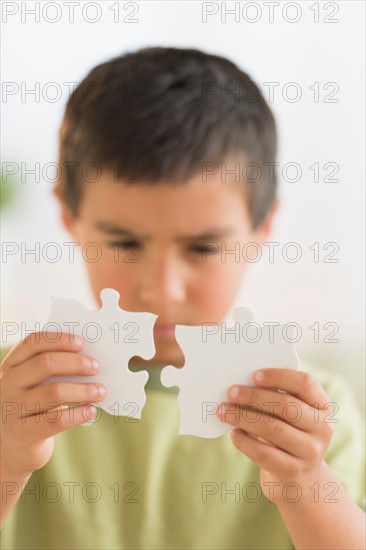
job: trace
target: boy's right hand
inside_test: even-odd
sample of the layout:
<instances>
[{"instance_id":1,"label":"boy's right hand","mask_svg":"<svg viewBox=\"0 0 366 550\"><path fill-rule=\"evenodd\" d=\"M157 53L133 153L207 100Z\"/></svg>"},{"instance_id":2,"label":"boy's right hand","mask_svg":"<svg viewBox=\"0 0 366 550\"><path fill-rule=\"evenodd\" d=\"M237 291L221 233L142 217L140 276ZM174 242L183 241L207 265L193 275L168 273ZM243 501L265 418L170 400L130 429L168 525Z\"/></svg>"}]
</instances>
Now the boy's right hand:
<instances>
[{"instance_id":1,"label":"boy's right hand","mask_svg":"<svg viewBox=\"0 0 366 550\"><path fill-rule=\"evenodd\" d=\"M54 435L68 429L86 422L96 416L96 408L88 403L102 401L106 393L98 394L98 388L105 388L102 384L88 383L87 376L94 375L100 370L97 362L93 363L93 358L76 352L82 350L83 339L64 333L57 339L55 333L46 333L38 332L29 335L15 346L5 357L0 368L1 426L1 466L11 473L18 476L29 476L36 470L40 469L50 460L54 447ZM43 384L50 376L86 375L85 384L62 382ZM67 404L84 403L72 409ZM58 341L50 342L53 336Z\"/></svg>"}]
</instances>

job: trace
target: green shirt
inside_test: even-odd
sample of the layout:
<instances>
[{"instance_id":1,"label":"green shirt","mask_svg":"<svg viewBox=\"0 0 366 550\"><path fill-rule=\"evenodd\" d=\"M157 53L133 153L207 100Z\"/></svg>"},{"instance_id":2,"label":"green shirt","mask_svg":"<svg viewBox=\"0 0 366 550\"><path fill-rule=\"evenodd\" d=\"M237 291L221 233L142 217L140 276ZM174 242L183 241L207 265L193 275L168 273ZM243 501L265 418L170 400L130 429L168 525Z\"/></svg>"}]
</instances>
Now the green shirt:
<instances>
[{"instance_id":1,"label":"green shirt","mask_svg":"<svg viewBox=\"0 0 366 550\"><path fill-rule=\"evenodd\" d=\"M178 435L179 419L176 388L165 388L159 383L160 367L149 368L150 377L146 387L147 401L140 420L109 415L100 409L99 419L92 425L75 427L56 436L54 453L46 466L33 473L21 497L11 512L3 528L1 545L3 549L162 549L174 548L197 549L294 549L277 507L264 496L260 488L258 466L234 447L228 434L212 439ZM365 506L365 457L362 436L364 432L363 418L355 403L353 391L344 377L318 367L302 365L301 369L310 371L323 386L330 400L338 404L339 410L333 417L340 421L334 424L334 432L325 460L351 497L361 506ZM334 498L333 488L326 493Z\"/></svg>"}]
</instances>

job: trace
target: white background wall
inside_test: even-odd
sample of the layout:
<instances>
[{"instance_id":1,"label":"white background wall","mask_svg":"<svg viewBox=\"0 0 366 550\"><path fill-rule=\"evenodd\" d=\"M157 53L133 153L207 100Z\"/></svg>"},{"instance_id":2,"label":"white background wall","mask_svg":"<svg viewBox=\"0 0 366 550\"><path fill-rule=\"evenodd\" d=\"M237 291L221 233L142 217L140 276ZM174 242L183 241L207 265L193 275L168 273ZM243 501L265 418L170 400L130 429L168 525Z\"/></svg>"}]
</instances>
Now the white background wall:
<instances>
[{"instance_id":1,"label":"white background wall","mask_svg":"<svg viewBox=\"0 0 366 550\"><path fill-rule=\"evenodd\" d=\"M20 91L2 98L2 162L24 162L29 166L57 161L57 133L68 94L67 82L79 82L93 66L120 53L152 45L193 47L228 57L251 75L269 99L267 82L278 82L272 106L278 123L280 142L279 160L281 169L286 163L297 162L303 170L299 182L281 181L282 206L271 240L279 242L274 263L262 261L252 265L237 302L250 307L258 320L295 321L303 327L303 336L298 346L301 357L315 360L333 370L345 373L354 386L360 405L364 407L364 179L364 26L364 2L281 2L274 7L274 19L270 21L268 2L226 2L226 9L240 8L236 15L224 15L220 3L153 1L133 3L80 1L76 3L74 21L69 23L70 13L64 2L40 2L39 22L27 11L35 8L35 2L2 2L2 70L3 92L15 85ZM43 260L37 264L30 256L23 264L19 253L2 265L2 319L6 322L25 322L30 328L47 320L51 296L76 298L92 307L93 303L81 261L69 264L67 254L56 265ZM28 244L71 241L60 225L58 208L51 194L52 182L27 176L26 182L19 185L17 200L2 215L2 241ZM337 323L339 343L314 343L313 332L308 328L316 322L322 327L327 322ZM308 168L316 162L321 165L334 161L339 167L336 184L322 181L330 171L321 171L320 182L314 182L313 171ZM284 262L281 255L282 246L294 240L302 247L302 259L296 263ZM330 241L339 245L338 263L323 263L326 252L321 248ZM282 96L291 81L301 87L301 100L292 103ZM21 89L34 89L38 81L41 93L38 103L29 93L22 98ZM55 82L63 92L59 101L52 102L54 90L46 87L48 82ZM314 253L308 248L316 242L320 244L320 263L314 263ZM334 88L326 83L335 83L338 89L333 103L323 101ZM134 24L123 20L133 9L133 4L138 6ZM319 102L314 101L313 83L319 83ZM203 21L204 9L218 12ZM119 22L114 22L114 13L119 5ZM320 332L321 341L330 330ZM295 90L292 86L288 91L291 98Z\"/></svg>"}]
</instances>

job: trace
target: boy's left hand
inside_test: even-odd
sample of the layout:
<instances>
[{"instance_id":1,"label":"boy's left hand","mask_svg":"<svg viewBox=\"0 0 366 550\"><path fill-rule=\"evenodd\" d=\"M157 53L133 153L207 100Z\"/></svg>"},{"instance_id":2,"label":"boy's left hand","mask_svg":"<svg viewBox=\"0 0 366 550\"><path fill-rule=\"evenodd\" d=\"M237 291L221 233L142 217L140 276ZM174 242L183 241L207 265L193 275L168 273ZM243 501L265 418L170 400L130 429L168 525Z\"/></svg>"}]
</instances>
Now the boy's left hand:
<instances>
[{"instance_id":1,"label":"boy's left hand","mask_svg":"<svg viewBox=\"0 0 366 550\"><path fill-rule=\"evenodd\" d=\"M336 404L332 403L318 381L307 372L289 369L260 369L265 375L263 380L258 380L255 373L253 379L257 387L236 385L229 388L228 393L229 402L219 404L217 414L221 421L234 425L236 429L231 432L232 441L236 448L255 462L261 469L260 477L261 487L266 497L278 505L286 505L291 499L295 499L300 485L302 501L314 493L310 488L321 476L321 471L326 467L323 458L332 438L334 417L336 410ZM250 436L247 432L258 436L258 440ZM236 394L232 391L235 387L240 391ZM278 389L288 392L282 394ZM298 484L291 488L292 483Z\"/></svg>"}]
</instances>

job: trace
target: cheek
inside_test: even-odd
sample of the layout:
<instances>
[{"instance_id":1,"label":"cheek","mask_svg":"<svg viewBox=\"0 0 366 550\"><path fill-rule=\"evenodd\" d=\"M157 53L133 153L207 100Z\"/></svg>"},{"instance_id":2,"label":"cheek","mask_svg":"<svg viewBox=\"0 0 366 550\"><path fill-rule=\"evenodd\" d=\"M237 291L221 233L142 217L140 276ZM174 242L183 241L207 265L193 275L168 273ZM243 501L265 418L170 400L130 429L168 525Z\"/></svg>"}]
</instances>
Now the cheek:
<instances>
[{"instance_id":1,"label":"cheek","mask_svg":"<svg viewBox=\"0 0 366 550\"><path fill-rule=\"evenodd\" d=\"M245 270L248 265L244 262L236 262L234 256L228 256L226 261L220 261L220 258L211 258L205 266L201 266L200 269L194 268L186 288L186 302L182 306L191 316L191 322L199 324L206 321L221 321L232 307ZM137 273L136 264L126 264L114 262L109 252L105 250L104 259L96 262L86 262L86 266L92 291L97 304L101 307L100 293L103 288L115 288L121 296L120 304L123 309L133 311L136 307L135 302Z\"/></svg>"},{"instance_id":2,"label":"cheek","mask_svg":"<svg viewBox=\"0 0 366 550\"><path fill-rule=\"evenodd\" d=\"M134 294L134 283L133 270L122 270L116 263L105 261L99 261L101 262L87 263L87 268L89 281L96 303L101 307L100 293L103 288L112 288L118 291L120 295L120 306L124 309L133 311L133 304L131 304L131 298Z\"/></svg>"},{"instance_id":3,"label":"cheek","mask_svg":"<svg viewBox=\"0 0 366 550\"><path fill-rule=\"evenodd\" d=\"M219 263L200 275L192 288L191 296L195 304L195 311L200 317L197 321L199 323L212 320L217 322L222 320L231 308L238 292L246 266L244 262L237 263L233 260L229 259L225 262Z\"/></svg>"}]
</instances>

